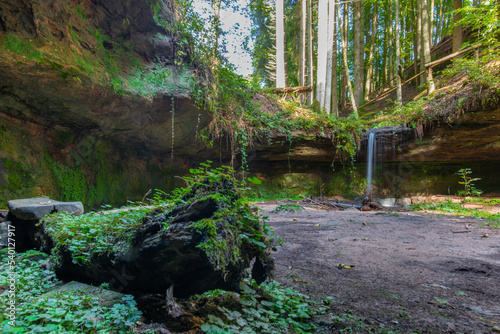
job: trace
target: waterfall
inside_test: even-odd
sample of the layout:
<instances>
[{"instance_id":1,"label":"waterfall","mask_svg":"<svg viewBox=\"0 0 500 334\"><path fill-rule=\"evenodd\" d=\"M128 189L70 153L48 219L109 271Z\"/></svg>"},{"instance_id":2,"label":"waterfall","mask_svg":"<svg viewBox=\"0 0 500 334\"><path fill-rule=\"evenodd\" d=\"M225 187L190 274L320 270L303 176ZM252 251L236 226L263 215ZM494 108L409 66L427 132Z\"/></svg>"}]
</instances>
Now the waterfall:
<instances>
[{"instance_id":1,"label":"waterfall","mask_svg":"<svg viewBox=\"0 0 500 334\"><path fill-rule=\"evenodd\" d=\"M375 150L376 148L376 141L375 132L370 132L369 135L367 149L367 176L366 178L367 182L367 186L366 193L369 194L371 193L371 188L373 172L374 164L375 166L376 154Z\"/></svg>"}]
</instances>

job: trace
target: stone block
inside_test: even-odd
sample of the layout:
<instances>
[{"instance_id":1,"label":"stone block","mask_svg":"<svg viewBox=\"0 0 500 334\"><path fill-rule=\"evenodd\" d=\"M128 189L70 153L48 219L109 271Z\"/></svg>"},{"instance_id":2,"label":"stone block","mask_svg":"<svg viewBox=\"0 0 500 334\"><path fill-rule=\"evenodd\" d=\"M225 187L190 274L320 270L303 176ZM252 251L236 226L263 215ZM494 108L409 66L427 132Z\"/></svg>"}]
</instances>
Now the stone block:
<instances>
[{"instance_id":1,"label":"stone block","mask_svg":"<svg viewBox=\"0 0 500 334\"><path fill-rule=\"evenodd\" d=\"M37 198L19 199L8 201L9 212L17 218L23 220L38 220L53 212L66 212L75 215L82 214L84 210L82 202L61 202L42 197Z\"/></svg>"}]
</instances>

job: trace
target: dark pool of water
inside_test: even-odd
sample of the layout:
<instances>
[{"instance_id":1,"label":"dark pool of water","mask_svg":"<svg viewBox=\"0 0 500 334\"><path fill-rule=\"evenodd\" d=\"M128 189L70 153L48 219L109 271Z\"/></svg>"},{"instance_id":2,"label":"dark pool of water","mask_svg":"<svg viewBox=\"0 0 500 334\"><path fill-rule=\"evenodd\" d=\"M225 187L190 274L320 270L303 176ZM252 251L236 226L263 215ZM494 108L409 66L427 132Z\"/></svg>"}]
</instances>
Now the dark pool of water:
<instances>
[{"instance_id":1,"label":"dark pool of water","mask_svg":"<svg viewBox=\"0 0 500 334\"><path fill-rule=\"evenodd\" d=\"M460 168L471 168L473 177L478 177L482 180L474 182L476 188L484 191L484 194L500 193L500 161L478 162L416 162L406 161L377 164L374 169L372 188L374 197L403 197L421 195L454 195L459 190L463 189L463 185L459 184L461 177L455 174ZM289 196L319 196L322 192L323 196L340 196L352 198L362 195L366 190L366 163L339 165L337 163L334 167L329 163L287 162L278 162L250 166L250 172L254 173L264 181L261 185L252 187L256 197Z\"/></svg>"}]
</instances>

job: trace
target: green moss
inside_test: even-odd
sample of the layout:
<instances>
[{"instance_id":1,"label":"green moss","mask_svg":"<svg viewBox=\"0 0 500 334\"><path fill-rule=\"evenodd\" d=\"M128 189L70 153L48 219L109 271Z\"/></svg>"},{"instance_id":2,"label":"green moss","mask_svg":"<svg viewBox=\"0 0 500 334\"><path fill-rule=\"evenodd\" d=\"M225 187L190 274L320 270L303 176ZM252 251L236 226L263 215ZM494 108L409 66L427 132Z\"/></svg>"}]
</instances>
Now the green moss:
<instances>
[{"instance_id":1,"label":"green moss","mask_svg":"<svg viewBox=\"0 0 500 334\"><path fill-rule=\"evenodd\" d=\"M3 46L8 50L18 55L26 57L27 59L39 61L42 60L42 52L34 47L30 44L23 42L17 35L13 34L8 34L5 41L3 42Z\"/></svg>"},{"instance_id":2,"label":"green moss","mask_svg":"<svg viewBox=\"0 0 500 334\"><path fill-rule=\"evenodd\" d=\"M74 11L81 19L85 21L87 18L87 16L83 10L80 6L75 6L73 10L74 10Z\"/></svg>"},{"instance_id":3,"label":"green moss","mask_svg":"<svg viewBox=\"0 0 500 334\"><path fill-rule=\"evenodd\" d=\"M53 176L59 188L59 193L62 201L80 201L87 203L89 191L87 184L87 181L81 169L77 167L73 168L62 164L54 160L47 154L46 159Z\"/></svg>"},{"instance_id":4,"label":"green moss","mask_svg":"<svg viewBox=\"0 0 500 334\"><path fill-rule=\"evenodd\" d=\"M169 95L184 95L188 96L193 90L193 87L195 83L192 72L183 68L167 67L157 64L150 67L137 67L132 75L128 77L127 82L130 90L144 96L155 96L160 93L163 93Z\"/></svg>"},{"instance_id":5,"label":"green moss","mask_svg":"<svg viewBox=\"0 0 500 334\"><path fill-rule=\"evenodd\" d=\"M71 252L75 263L82 263L100 254L118 254L122 246L126 244L137 228L143 224L142 218L151 213L149 219L160 216L167 228L169 223L164 217L169 217L169 212L174 208L210 198L216 201L218 209L212 217L191 223L194 231L205 237L198 246L202 249L216 268L223 271L232 265L242 261L240 249L245 249L248 255L255 254L255 250L259 250L264 253L268 252L274 241L272 237L273 233L269 225L263 222L239 196L241 184L229 174L235 171L227 167L215 169L192 169L193 176L184 178L191 186L177 189L168 201L157 195L149 207L139 206L99 213L90 213L75 217L62 213L52 215L44 220L44 229L54 239L56 246L54 254L57 258L66 246Z\"/></svg>"},{"instance_id":6,"label":"green moss","mask_svg":"<svg viewBox=\"0 0 500 334\"><path fill-rule=\"evenodd\" d=\"M151 209L149 208L130 208L97 213L93 212L78 216L74 216L64 213L57 213L49 216L44 219L43 227L45 231L54 240L56 247L52 254L56 256L56 261L63 247L66 247L71 251L73 262L77 264L81 264L89 261L93 256L97 256L103 254L109 254L119 251L119 242L125 240L129 240L135 231L142 223L140 218L145 216Z\"/></svg>"}]
</instances>

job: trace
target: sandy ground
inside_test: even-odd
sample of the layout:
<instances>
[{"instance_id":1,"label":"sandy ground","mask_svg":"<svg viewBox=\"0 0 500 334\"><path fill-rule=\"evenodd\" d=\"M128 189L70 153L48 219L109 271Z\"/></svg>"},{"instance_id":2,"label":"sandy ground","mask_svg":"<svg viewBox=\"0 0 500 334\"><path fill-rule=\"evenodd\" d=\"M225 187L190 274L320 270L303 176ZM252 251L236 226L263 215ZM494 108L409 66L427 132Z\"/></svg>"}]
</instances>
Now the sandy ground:
<instances>
[{"instance_id":1,"label":"sandy ground","mask_svg":"<svg viewBox=\"0 0 500 334\"><path fill-rule=\"evenodd\" d=\"M493 333L500 327L500 230L485 226L486 221L464 217L445 216L420 212L364 212L354 209L343 211L328 211L311 208L295 213L271 213L278 203L260 203L255 204L267 213L277 236L285 241L275 254L276 260L275 278L287 286L291 286L317 300L321 300L328 296L333 300L326 315L318 323L320 333L337 333L350 326L352 333L386 333L391 330L401 333Z\"/></svg>"}]
</instances>

